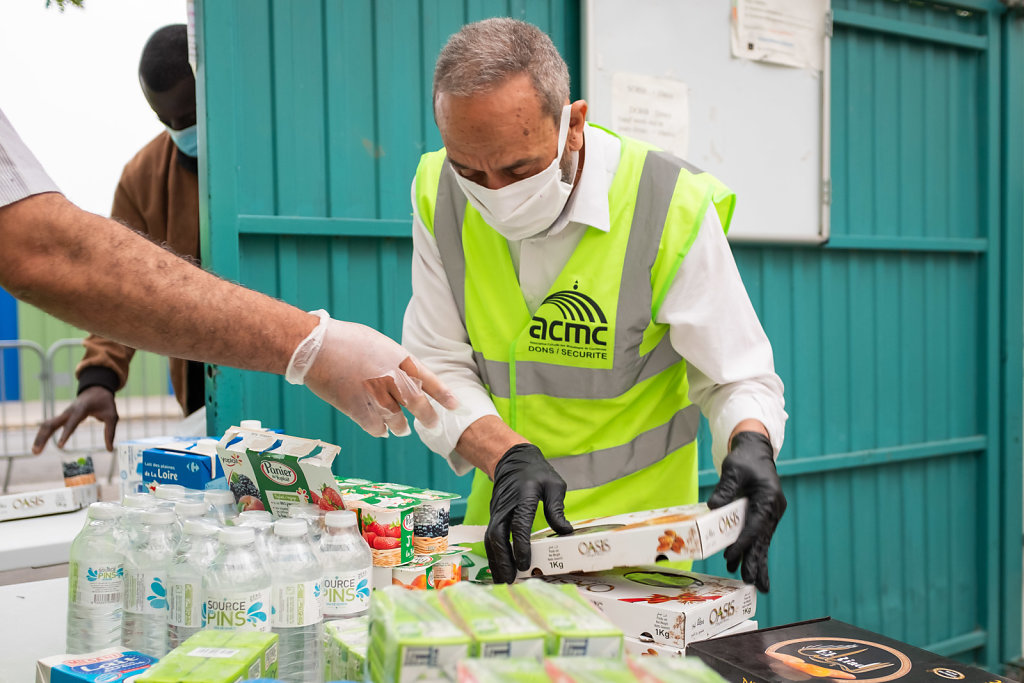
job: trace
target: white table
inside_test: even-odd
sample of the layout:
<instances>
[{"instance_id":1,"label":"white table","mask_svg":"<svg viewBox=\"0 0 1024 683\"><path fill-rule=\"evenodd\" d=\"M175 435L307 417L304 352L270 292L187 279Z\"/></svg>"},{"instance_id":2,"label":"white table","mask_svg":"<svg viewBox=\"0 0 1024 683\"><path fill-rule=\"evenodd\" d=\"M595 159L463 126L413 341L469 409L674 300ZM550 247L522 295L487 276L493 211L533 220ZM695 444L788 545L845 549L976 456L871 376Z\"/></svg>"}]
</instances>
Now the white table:
<instances>
[{"instance_id":1,"label":"white table","mask_svg":"<svg viewBox=\"0 0 1024 683\"><path fill-rule=\"evenodd\" d=\"M87 509L73 512L19 520L11 520L0 522L0 572L18 569L49 566L68 562L71 542L85 524Z\"/></svg>"},{"instance_id":2,"label":"white table","mask_svg":"<svg viewBox=\"0 0 1024 683\"><path fill-rule=\"evenodd\" d=\"M41 658L65 652L67 595L67 578L62 578L26 583L0 586L0 683L30 683L35 680L35 664Z\"/></svg>"}]
</instances>

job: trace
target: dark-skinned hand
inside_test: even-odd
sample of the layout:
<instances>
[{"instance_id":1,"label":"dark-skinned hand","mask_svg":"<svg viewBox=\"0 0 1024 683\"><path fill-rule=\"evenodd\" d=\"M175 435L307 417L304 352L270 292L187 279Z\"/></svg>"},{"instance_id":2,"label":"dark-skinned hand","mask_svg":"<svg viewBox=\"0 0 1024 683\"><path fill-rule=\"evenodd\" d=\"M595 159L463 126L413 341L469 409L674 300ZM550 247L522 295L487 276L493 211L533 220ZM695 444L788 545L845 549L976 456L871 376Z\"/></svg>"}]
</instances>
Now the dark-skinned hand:
<instances>
[{"instance_id":1,"label":"dark-skinned hand","mask_svg":"<svg viewBox=\"0 0 1024 683\"><path fill-rule=\"evenodd\" d=\"M32 452L37 455L42 452L46 444L56 430L64 427L56 446L63 448L69 438L83 420L89 417L94 417L104 423L104 437L106 449L112 452L116 426L119 419L113 393L107 388L100 386L90 386L83 390L69 406L60 414L43 422L38 431L32 447Z\"/></svg>"}]
</instances>

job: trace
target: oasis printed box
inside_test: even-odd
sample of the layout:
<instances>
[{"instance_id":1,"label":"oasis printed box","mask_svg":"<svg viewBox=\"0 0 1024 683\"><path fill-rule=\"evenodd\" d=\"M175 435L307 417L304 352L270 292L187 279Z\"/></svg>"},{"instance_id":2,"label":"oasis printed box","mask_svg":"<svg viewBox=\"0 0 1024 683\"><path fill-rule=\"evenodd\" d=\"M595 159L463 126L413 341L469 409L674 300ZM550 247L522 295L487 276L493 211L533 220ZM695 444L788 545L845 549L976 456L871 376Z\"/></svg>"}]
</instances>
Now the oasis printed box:
<instances>
[{"instance_id":1,"label":"oasis printed box","mask_svg":"<svg viewBox=\"0 0 1024 683\"><path fill-rule=\"evenodd\" d=\"M573 522L574 534L559 536L548 527L531 535L531 567L519 576L591 572L641 564L651 564L662 559L674 561L704 559L722 550L737 539L744 523L747 500L742 498L712 511L703 503L619 515Z\"/></svg>"},{"instance_id":2,"label":"oasis printed box","mask_svg":"<svg viewBox=\"0 0 1024 683\"><path fill-rule=\"evenodd\" d=\"M92 484L16 493L0 496L0 521L19 519L76 511L97 501L97 484Z\"/></svg>"},{"instance_id":3,"label":"oasis printed box","mask_svg":"<svg viewBox=\"0 0 1024 683\"><path fill-rule=\"evenodd\" d=\"M574 585L582 597L592 603L627 636L648 639L662 645L683 648L696 641L708 639L754 616L757 598L755 588L741 581L684 571L664 566L652 565L597 572L543 577L545 581Z\"/></svg>"},{"instance_id":4,"label":"oasis printed box","mask_svg":"<svg viewBox=\"0 0 1024 683\"><path fill-rule=\"evenodd\" d=\"M698 657L727 680L737 683L756 683L819 680L847 681L863 683L940 683L951 680L966 683L1012 683L1007 679L837 620L824 618L694 643L687 648L687 655Z\"/></svg>"}]
</instances>

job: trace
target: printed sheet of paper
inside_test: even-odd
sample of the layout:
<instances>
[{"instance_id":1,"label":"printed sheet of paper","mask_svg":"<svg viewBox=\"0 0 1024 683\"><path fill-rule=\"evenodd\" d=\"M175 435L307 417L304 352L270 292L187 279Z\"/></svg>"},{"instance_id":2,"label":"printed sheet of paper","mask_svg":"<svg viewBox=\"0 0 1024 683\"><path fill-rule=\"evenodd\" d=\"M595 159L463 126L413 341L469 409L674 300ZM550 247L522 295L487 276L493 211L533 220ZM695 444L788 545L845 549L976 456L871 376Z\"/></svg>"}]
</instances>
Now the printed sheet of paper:
<instances>
[{"instance_id":1,"label":"printed sheet of paper","mask_svg":"<svg viewBox=\"0 0 1024 683\"><path fill-rule=\"evenodd\" d=\"M673 79L619 72L614 72L612 79L612 131L648 142L685 159L688 153L689 129L688 90L684 83Z\"/></svg>"},{"instance_id":2,"label":"printed sheet of paper","mask_svg":"<svg viewBox=\"0 0 1024 683\"><path fill-rule=\"evenodd\" d=\"M825 15L829 7L829 0L733 0L731 23L731 50L735 57L821 71L823 62L825 21Z\"/></svg>"}]
</instances>

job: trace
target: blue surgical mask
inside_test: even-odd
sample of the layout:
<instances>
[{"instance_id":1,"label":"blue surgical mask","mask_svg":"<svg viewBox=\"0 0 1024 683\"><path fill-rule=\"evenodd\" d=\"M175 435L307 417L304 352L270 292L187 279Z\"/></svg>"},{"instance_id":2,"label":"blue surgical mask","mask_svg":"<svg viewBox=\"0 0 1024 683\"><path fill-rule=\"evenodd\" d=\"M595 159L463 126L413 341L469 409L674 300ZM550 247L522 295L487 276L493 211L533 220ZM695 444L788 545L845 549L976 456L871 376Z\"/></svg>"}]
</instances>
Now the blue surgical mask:
<instances>
[{"instance_id":1,"label":"blue surgical mask","mask_svg":"<svg viewBox=\"0 0 1024 683\"><path fill-rule=\"evenodd\" d=\"M198 150L197 123L180 130L174 130L167 126L167 131L180 151L187 156L194 158L198 158Z\"/></svg>"}]
</instances>

